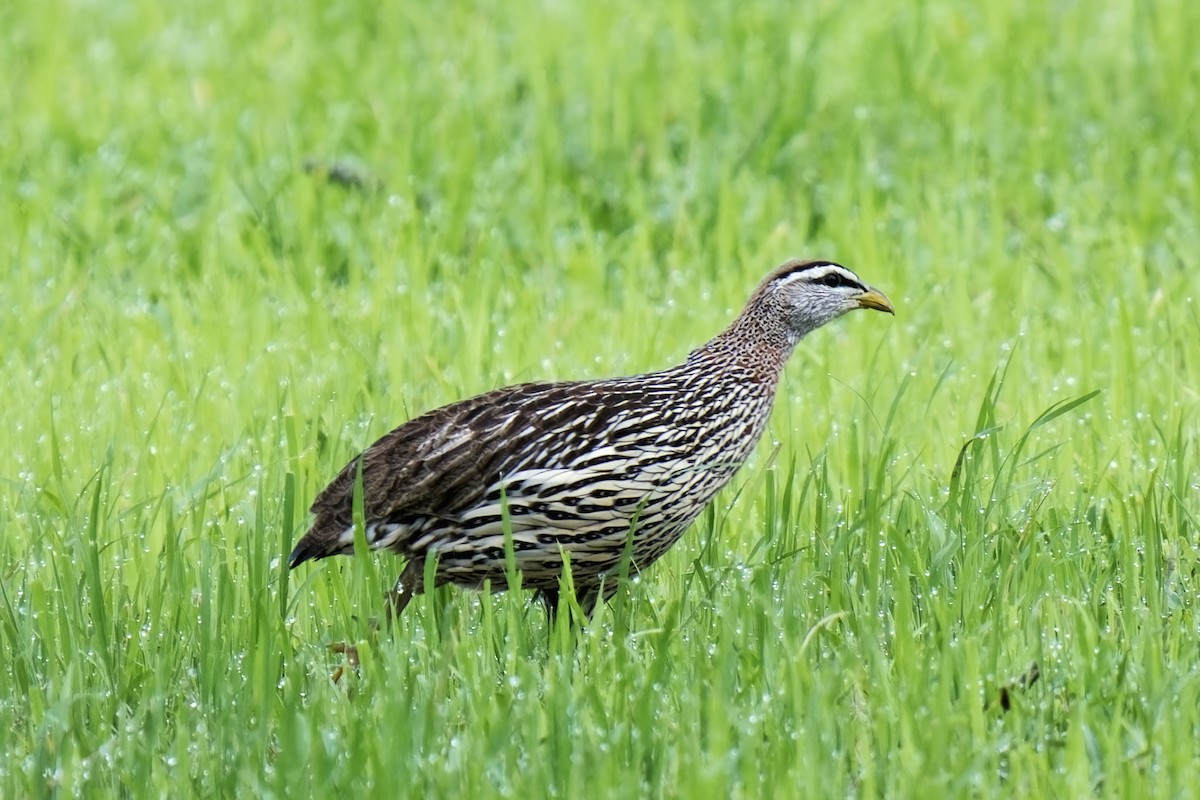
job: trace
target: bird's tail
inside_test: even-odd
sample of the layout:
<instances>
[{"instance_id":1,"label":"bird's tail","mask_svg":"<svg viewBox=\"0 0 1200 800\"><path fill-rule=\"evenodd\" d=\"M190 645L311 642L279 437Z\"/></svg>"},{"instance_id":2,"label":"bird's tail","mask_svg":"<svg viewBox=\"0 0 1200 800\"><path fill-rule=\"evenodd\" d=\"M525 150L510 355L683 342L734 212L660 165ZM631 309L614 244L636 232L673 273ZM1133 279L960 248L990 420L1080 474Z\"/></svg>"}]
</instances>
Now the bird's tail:
<instances>
[{"instance_id":1,"label":"bird's tail","mask_svg":"<svg viewBox=\"0 0 1200 800\"><path fill-rule=\"evenodd\" d=\"M296 544L289 557L289 568L293 569L306 561L320 559L347 552L343 539L343 534L347 526L336 520L318 518L309 530Z\"/></svg>"}]
</instances>

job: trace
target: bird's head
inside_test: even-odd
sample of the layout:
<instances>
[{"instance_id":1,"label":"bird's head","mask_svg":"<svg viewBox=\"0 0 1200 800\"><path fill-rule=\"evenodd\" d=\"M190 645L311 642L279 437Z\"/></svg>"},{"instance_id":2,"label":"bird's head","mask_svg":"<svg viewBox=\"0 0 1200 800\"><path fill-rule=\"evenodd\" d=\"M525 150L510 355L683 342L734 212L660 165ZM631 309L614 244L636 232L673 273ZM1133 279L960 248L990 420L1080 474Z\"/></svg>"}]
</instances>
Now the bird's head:
<instances>
[{"instance_id":1,"label":"bird's head","mask_svg":"<svg viewBox=\"0 0 1200 800\"><path fill-rule=\"evenodd\" d=\"M847 268L831 261L819 260L794 260L783 264L764 280L758 292L759 299L775 309L785 317L790 332L797 340L809 332L850 311L862 308L894 313L893 306L884 294L866 284Z\"/></svg>"}]
</instances>

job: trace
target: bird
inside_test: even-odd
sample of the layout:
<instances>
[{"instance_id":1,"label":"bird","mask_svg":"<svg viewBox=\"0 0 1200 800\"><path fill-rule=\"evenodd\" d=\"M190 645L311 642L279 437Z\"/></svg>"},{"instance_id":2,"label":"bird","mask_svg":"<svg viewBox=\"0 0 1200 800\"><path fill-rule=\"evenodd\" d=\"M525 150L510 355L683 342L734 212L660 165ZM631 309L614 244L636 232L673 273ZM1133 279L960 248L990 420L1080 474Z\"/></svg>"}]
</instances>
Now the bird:
<instances>
[{"instance_id":1,"label":"bird","mask_svg":"<svg viewBox=\"0 0 1200 800\"><path fill-rule=\"evenodd\" d=\"M588 617L615 593L623 556L627 573L644 570L675 544L754 450L766 427L785 364L803 336L856 308L895 313L889 298L836 261L792 259L767 274L733 322L679 364L656 372L609 379L526 383L500 388L429 411L396 427L348 462L311 504L312 525L290 553L289 567L355 550L355 488L360 485L364 539L371 549L391 551L408 560L389 595L388 622L425 590L426 559L434 555L434 583L497 591L507 590L510 562L520 574L520 586L534 590L552 618L557 613L565 564L569 567L578 606Z\"/></svg>"}]
</instances>

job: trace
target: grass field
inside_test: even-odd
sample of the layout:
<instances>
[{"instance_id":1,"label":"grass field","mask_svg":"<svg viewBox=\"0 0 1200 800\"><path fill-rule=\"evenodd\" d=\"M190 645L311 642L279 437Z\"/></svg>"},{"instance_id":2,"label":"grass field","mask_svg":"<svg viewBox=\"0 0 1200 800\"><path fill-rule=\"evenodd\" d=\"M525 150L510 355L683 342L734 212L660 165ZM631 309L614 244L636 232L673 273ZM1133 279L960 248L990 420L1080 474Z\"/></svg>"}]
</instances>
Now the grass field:
<instances>
[{"instance_id":1,"label":"grass field","mask_svg":"<svg viewBox=\"0 0 1200 800\"><path fill-rule=\"evenodd\" d=\"M0 5L0 334L6 390L0 429L0 796L455 797L1194 797L1200 794L1200 58L1200 5L1185 0L967 4L950 2L450 3L15 0ZM767 270L791 255L834 257L892 296L898 316L855 314L803 341L788 369L767 438L752 461L681 543L579 632L549 627L528 596L439 591L414 603L391 638L371 633L380 593L402 566L394 558L340 559L286 573L283 556L305 528L311 497L359 448L420 411L512 381L616 375L670 365L724 326ZM356 643L362 663L334 684L338 640Z\"/></svg>"}]
</instances>

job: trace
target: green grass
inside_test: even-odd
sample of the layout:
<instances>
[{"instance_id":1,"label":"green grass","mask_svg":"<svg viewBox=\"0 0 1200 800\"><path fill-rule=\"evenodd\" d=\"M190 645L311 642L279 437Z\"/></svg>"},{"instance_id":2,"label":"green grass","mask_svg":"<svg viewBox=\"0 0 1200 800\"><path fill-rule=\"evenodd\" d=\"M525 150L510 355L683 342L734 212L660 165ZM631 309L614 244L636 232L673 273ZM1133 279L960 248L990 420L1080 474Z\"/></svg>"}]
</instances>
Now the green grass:
<instances>
[{"instance_id":1,"label":"green grass","mask_svg":"<svg viewBox=\"0 0 1200 800\"><path fill-rule=\"evenodd\" d=\"M1200 764L1200 369L1199 7L1196 3L871 2L383 4L18 0L0 5L0 329L6 390L0 421L0 796L581 796L1196 797ZM787 369L768 442L684 540L583 631L551 630L528 596L439 591L414 603L391 638L370 633L380 591L401 566L385 555L283 570L313 494L362 446L419 411L512 381L614 375L669 365L725 325L768 269L792 254L838 258L893 297L897 318L858 313L806 339ZM303 171L305 161L356 163L369 185L348 189ZM357 643L362 667L333 684L337 640ZM1024 690L1013 682L1036 662L1041 679Z\"/></svg>"}]
</instances>

